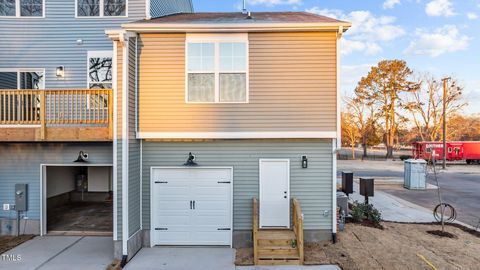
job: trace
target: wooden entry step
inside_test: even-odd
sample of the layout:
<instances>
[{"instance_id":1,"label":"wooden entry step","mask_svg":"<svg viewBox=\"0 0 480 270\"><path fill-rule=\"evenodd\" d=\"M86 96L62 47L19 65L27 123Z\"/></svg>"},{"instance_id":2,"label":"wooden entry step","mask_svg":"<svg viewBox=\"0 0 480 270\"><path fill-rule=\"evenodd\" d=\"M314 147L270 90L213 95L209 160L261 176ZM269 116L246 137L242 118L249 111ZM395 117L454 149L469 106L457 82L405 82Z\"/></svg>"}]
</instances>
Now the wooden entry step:
<instances>
[{"instance_id":1,"label":"wooden entry step","mask_svg":"<svg viewBox=\"0 0 480 270\"><path fill-rule=\"evenodd\" d=\"M292 229L259 229L258 222L258 203L255 197L253 200L253 229L254 251L254 263L257 265L299 265L303 264L303 219L298 201L294 199L293 204L294 209L293 214L293 224Z\"/></svg>"}]
</instances>

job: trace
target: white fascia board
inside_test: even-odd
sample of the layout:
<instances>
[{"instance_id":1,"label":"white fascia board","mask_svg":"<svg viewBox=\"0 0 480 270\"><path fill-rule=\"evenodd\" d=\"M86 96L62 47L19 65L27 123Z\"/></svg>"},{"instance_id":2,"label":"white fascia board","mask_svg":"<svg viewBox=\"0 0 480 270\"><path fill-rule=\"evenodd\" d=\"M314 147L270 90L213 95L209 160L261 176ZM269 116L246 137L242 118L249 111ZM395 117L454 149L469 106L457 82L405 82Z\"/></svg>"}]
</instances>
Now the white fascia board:
<instances>
[{"instance_id":1,"label":"white fascia board","mask_svg":"<svg viewBox=\"0 0 480 270\"><path fill-rule=\"evenodd\" d=\"M340 23L263 23L223 23L215 24L211 23L203 24L191 24L185 23L179 24L157 23L130 23L122 24L122 28L126 30L138 32L216 32L251 32L274 31L330 31L337 32L340 26L342 26L345 32L352 24L345 22Z\"/></svg>"},{"instance_id":2,"label":"white fascia board","mask_svg":"<svg viewBox=\"0 0 480 270\"><path fill-rule=\"evenodd\" d=\"M137 139L317 139L324 138L333 139L337 137L337 133L334 131L320 131L294 132L290 131L280 132L282 131L274 132L269 131L267 132L137 132Z\"/></svg>"}]
</instances>

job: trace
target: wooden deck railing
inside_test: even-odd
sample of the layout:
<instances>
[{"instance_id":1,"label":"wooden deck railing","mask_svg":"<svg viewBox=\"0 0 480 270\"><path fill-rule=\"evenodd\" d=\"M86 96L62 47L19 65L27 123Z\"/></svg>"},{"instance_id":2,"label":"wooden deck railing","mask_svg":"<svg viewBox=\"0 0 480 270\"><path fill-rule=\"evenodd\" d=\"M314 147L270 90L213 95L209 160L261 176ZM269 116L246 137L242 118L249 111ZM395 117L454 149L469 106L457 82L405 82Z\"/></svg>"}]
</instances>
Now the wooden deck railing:
<instances>
[{"instance_id":1,"label":"wooden deck railing","mask_svg":"<svg viewBox=\"0 0 480 270\"><path fill-rule=\"evenodd\" d=\"M257 198L254 197L252 201L252 208L253 206L252 213L253 218L252 223L253 243L254 263L256 265L258 265L259 260L258 253L258 242L257 238L259 227L259 215L258 211L259 211Z\"/></svg>"},{"instance_id":2,"label":"wooden deck railing","mask_svg":"<svg viewBox=\"0 0 480 270\"><path fill-rule=\"evenodd\" d=\"M304 239L303 222L304 220L303 215L299 201L293 197L292 202L292 211L293 209L292 216L293 230L296 236L298 250L299 252L299 258L300 264L304 264Z\"/></svg>"},{"instance_id":3,"label":"wooden deck railing","mask_svg":"<svg viewBox=\"0 0 480 270\"><path fill-rule=\"evenodd\" d=\"M79 127L91 126L98 127L110 127L112 122L113 104L112 89L56 89L54 90L0 90L0 125L18 126L27 125L39 125L41 129L42 139L45 134L45 130L47 126Z\"/></svg>"}]
</instances>

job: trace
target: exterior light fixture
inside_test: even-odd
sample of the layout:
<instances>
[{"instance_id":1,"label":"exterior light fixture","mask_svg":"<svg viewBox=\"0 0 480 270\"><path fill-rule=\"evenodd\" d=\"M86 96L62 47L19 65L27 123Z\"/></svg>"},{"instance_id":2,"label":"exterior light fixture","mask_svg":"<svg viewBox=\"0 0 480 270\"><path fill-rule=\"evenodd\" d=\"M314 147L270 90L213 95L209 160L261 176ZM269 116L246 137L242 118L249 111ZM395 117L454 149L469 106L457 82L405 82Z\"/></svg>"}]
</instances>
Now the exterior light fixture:
<instances>
[{"instance_id":1,"label":"exterior light fixture","mask_svg":"<svg viewBox=\"0 0 480 270\"><path fill-rule=\"evenodd\" d=\"M307 156L302 156L302 161L301 159L302 163L302 168L308 168L308 161Z\"/></svg>"},{"instance_id":2,"label":"exterior light fixture","mask_svg":"<svg viewBox=\"0 0 480 270\"><path fill-rule=\"evenodd\" d=\"M188 156L188 157L187 161L182 165L186 166L198 166L198 165L195 161L195 156L190 152Z\"/></svg>"},{"instance_id":3,"label":"exterior light fixture","mask_svg":"<svg viewBox=\"0 0 480 270\"><path fill-rule=\"evenodd\" d=\"M72 161L74 162L85 163L89 161L87 161L88 159L88 153L84 153L83 151L80 151L76 160Z\"/></svg>"},{"instance_id":4,"label":"exterior light fixture","mask_svg":"<svg viewBox=\"0 0 480 270\"><path fill-rule=\"evenodd\" d=\"M64 66L58 66L56 69L56 76L59 77L63 78L65 75L65 70Z\"/></svg>"}]
</instances>

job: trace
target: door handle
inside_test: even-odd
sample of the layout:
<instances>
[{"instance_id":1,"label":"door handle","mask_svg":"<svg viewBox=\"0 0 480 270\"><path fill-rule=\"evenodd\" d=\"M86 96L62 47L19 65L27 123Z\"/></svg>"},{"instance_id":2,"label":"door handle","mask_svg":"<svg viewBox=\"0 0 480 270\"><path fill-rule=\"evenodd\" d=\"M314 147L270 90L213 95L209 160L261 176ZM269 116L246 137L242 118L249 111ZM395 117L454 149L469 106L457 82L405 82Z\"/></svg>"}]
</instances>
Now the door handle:
<instances>
[{"instance_id":1,"label":"door handle","mask_svg":"<svg viewBox=\"0 0 480 270\"><path fill-rule=\"evenodd\" d=\"M287 198L286 194L284 197L285 198Z\"/></svg>"},{"instance_id":2,"label":"door handle","mask_svg":"<svg viewBox=\"0 0 480 270\"><path fill-rule=\"evenodd\" d=\"M190 201L190 209L194 209L192 207L193 203L194 202Z\"/></svg>"},{"instance_id":3,"label":"door handle","mask_svg":"<svg viewBox=\"0 0 480 270\"><path fill-rule=\"evenodd\" d=\"M195 201L193 201L193 209L195 209Z\"/></svg>"},{"instance_id":4,"label":"door handle","mask_svg":"<svg viewBox=\"0 0 480 270\"><path fill-rule=\"evenodd\" d=\"M284 191L284 194L287 194L287 191Z\"/></svg>"}]
</instances>

